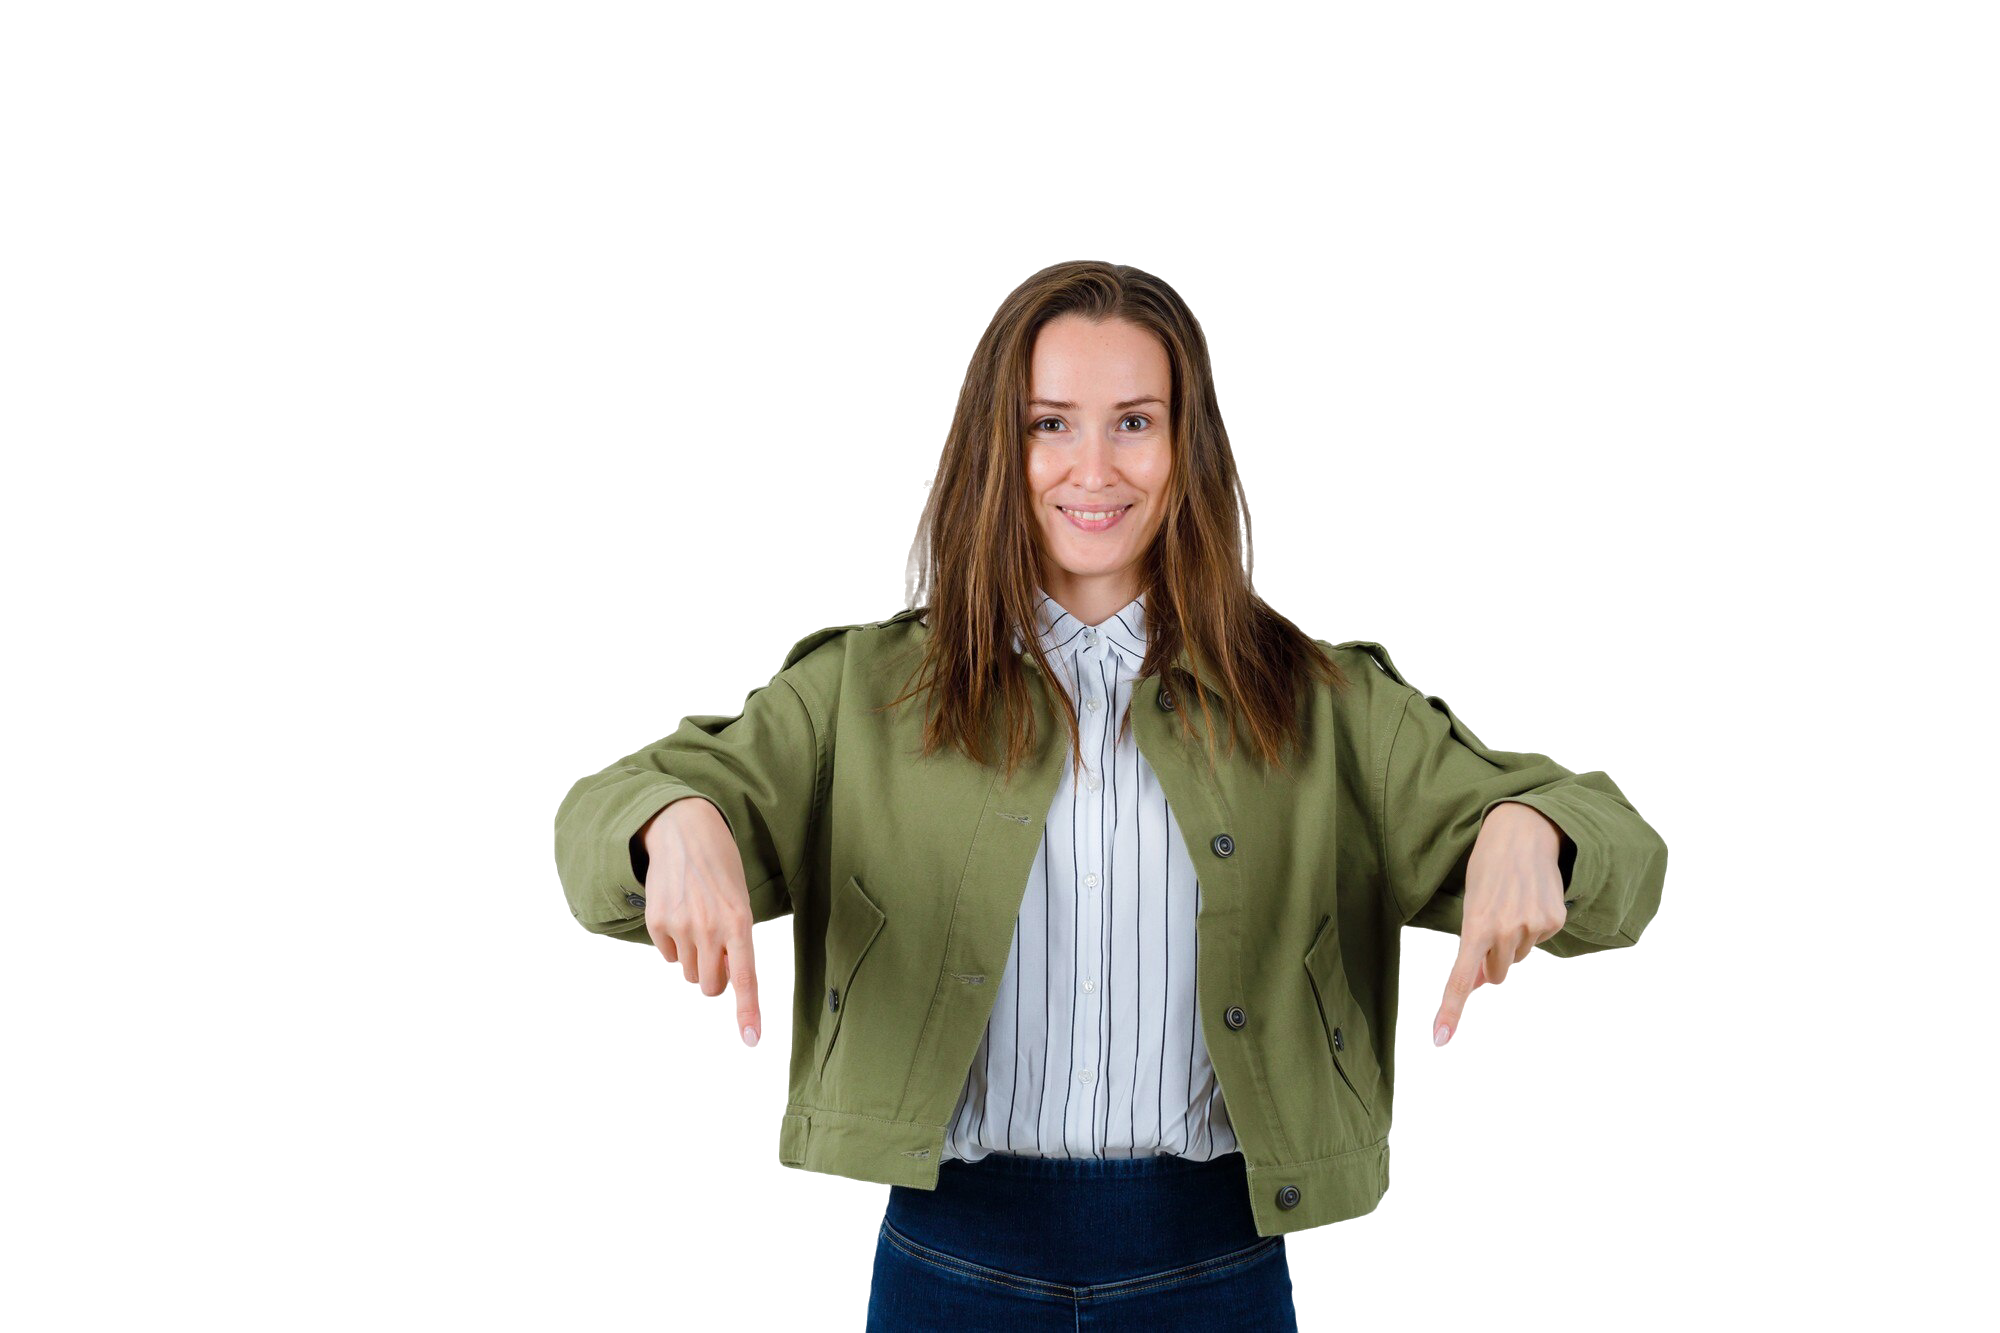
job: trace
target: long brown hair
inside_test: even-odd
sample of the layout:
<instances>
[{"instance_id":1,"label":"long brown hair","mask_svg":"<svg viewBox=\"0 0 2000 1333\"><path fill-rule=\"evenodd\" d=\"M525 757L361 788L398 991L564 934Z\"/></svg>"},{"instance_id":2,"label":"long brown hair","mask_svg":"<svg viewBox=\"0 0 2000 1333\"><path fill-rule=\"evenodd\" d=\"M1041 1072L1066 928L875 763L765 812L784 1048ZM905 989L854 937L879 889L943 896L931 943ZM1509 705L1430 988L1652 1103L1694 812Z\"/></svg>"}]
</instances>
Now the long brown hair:
<instances>
[{"instance_id":1,"label":"long brown hair","mask_svg":"<svg viewBox=\"0 0 2000 1333\"><path fill-rule=\"evenodd\" d=\"M1078 764L1081 742L1075 706L1050 672L1034 630L1042 551L1024 471L1032 351L1042 326L1064 313L1132 323L1156 335L1171 361L1172 458L1162 525L1142 561L1141 590L1146 596L1147 650L1140 677L1166 673L1187 736L1198 704L1212 772L1216 730L1210 697L1229 718L1230 754L1234 753L1239 718L1264 761L1282 767L1281 749L1300 740L1299 698L1314 676L1344 689L1348 679L1323 648L1254 593L1249 512L1220 412L1204 333L1181 297L1164 280L1129 265L1077 260L1053 265L1029 277L1002 302L974 350L911 551L906 605L926 608L923 657L913 681L887 708L929 689L923 755L954 744L978 764L988 763L985 740L995 699L1004 703L1009 776L1036 739L1026 669L1010 644L1017 626L1058 701Z\"/></svg>"}]
</instances>

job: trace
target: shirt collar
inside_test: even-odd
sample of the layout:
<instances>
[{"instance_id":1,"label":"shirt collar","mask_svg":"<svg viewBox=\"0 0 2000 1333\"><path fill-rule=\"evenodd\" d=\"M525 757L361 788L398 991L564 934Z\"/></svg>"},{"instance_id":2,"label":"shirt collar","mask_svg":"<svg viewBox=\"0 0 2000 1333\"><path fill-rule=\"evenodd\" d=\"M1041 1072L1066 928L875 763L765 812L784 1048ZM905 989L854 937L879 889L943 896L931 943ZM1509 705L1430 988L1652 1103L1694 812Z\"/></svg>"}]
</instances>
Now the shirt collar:
<instances>
[{"instance_id":1,"label":"shirt collar","mask_svg":"<svg viewBox=\"0 0 2000 1333\"><path fill-rule=\"evenodd\" d=\"M1043 654L1052 661L1068 661L1091 640L1092 631L1123 658L1127 675L1136 676L1145 658L1147 643L1144 592L1096 626L1090 626L1068 611L1043 589L1037 587L1035 613L1037 635ZM1017 627L1013 641L1014 652L1024 651L1025 644Z\"/></svg>"},{"instance_id":2,"label":"shirt collar","mask_svg":"<svg viewBox=\"0 0 2000 1333\"><path fill-rule=\"evenodd\" d=\"M1130 650L1133 671L1143 662L1146 640L1143 593L1103 627L1107 636L1119 634L1112 642L1119 644L1121 655ZM1063 636L1059 630L1066 616L1072 632L1081 628L1081 622L1066 612L1042 589L1037 587L1036 621L1045 654L1057 654ZM1172 667L1193 677L1216 697L1225 697L1219 679L1210 668L1197 669L1187 646L1185 642L1175 655ZM1026 646L1017 626L1012 635L1012 650L1019 655ZM918 622L928 628L928 613L926 609Z\"/></svg>"}]
</instances>

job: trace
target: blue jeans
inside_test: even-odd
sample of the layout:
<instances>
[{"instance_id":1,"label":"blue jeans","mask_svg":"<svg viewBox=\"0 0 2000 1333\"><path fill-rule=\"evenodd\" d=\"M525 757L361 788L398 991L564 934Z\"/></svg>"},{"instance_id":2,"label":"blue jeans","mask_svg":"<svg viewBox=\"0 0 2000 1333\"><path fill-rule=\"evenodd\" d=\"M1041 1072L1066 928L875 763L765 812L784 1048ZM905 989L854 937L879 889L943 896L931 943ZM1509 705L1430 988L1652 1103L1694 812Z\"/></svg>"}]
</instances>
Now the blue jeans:
<instances>
[{"instance_id":1,"label":"blue jeans","mask_svg":"<svg viewBox=\"0 0 2000 1333\"><path fill-rule=\"evenodd\" d=\"M943 1160L936 1191L892 1185L876 1251L867 1321L869 1333L1077 1330L1297 1330L1283 1236L1258 1237L1249 1204L1242 1153L1229 1152L1204 1163L1173 1155L1102 1159L1036 1158L993 1152L977 1162Z\"/></svg>"}]
</instances>

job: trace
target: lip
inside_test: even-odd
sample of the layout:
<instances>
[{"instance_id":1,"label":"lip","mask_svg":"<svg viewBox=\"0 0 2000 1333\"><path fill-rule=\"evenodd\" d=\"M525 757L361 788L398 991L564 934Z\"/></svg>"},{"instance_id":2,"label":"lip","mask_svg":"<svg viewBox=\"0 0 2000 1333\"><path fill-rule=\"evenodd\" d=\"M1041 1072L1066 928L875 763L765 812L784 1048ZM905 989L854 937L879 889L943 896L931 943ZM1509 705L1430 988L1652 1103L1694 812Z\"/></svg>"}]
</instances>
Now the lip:
<instances>
[{"instance_id":1,"label":"lip","mask_svg":"<svg viewBox=\"0 0 2000 1333\"><path fill-rule=\"evenodd\" d=\"M1058 505L1058 509L1072 526L1079 530L1087 532L1100 532L1110 529L1120 521L1133 505L1129 503L1118 509L1107 518L1096 522L1086 522L1077 518L1065 507Z\"/></svg>"}]
</instances>

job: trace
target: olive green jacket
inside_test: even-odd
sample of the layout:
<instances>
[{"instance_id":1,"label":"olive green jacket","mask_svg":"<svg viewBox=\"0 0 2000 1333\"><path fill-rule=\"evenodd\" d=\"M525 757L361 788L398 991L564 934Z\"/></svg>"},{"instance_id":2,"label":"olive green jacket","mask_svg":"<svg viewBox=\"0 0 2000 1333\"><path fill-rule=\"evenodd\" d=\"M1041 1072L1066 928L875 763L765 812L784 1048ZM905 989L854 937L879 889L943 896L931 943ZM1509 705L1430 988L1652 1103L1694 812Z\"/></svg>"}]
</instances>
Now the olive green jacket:
<instances>
[{"instance_id":1,"label":"olive green jacket","mask_svg":"<svg viewBox=\"0 0 2000 1333\"><path fill-rule=\"evenodd\" d=\"M1009 782L954 750L921 760L921 696L880 715L871 711L901 692L928 632L917 608L875 623L819 629L794 645L773 681L750 692L739 715L689 715L671 735L573 783L555 815L556 866L573 914L588 930L644 944L644 850L634 835L665 804L698 794L721 809L742 857L756 921L794 914L795 989L788 1097L777 1143L782 1164L869 1181L935 1189L948 1124L991 1013L1030 870L1069 749L1050 681L1031 675L1039 744ZM1223 698L1181 653L1168 679L1145 677L1132 694L1135 738L1170 803L1202 880L1196 983L1204 1037L1244 1157L1257 1232L1268 1237L1369 1213L1388 1188L1400 928L1458 930L1466 861L1487 809L1509 799L1533 806L1561 827L1567 924L1538 948L1561 958L1634 944L1659 905L1668 852L1606 773L1573 773L1543 755L1489 750L1442 701L1407 685L1381 645L1358 640L1327 646L1352 682L1344 691L1319 683L1301 711L1306 745L1287 755L1288 775L1265 770L1240 736L1233 759L1223 737L1212 777L1201 737L1184 737L1173 709L1190 707L1197 686Z\"/></svg>"}]
</instances>

